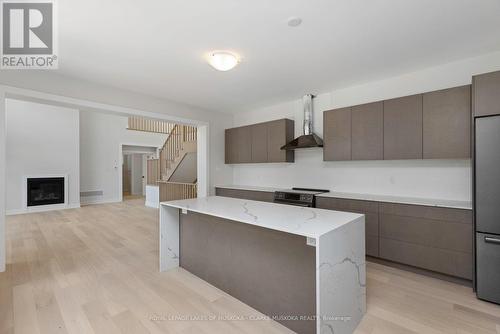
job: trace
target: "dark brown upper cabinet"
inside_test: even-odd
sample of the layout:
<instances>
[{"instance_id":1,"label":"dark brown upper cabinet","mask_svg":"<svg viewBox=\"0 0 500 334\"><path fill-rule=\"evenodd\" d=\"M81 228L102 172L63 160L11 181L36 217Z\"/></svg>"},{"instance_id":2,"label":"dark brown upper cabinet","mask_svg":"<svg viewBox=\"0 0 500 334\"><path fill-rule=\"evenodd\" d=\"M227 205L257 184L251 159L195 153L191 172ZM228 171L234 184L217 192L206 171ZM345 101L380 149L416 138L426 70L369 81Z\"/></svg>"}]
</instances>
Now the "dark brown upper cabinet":
<instances>
[{"instance_id":1,"label":"dark brown upper cabinet","mask_svg":"<svg viewBox=\"0 0 500 334\"><path fill-rule=\"evenodd\" d=\"M275 121L267 122L268 135L267 136L267 162L275 163L278 162L294 162L294 150L281 150L281 147L294 139L294 121L289 119L281 119Z\"/></svg>"},{"instance_id":2,"label":"dark brown upper cabinet","mask_svg":"<svg viewBox=\"0 0 500 334\"><path fill-rule=\"evenodd\" d=\"M344 108L336 109L324 112L324 129L323 133L324 147L324 161L338 161L351 160L351 108Z\"/></svg>"},{"instance_id":3,"label":"dark brown upper cabinet","mask_svg":"<svg viewBox=\"0 0 500 334\"><path fill-rule=\"evenodd\" d=\"M238 153L237 149L238 145L236 144L237 140L237 128L232 128L230 129L226 129L225 132L225 163L228 164L234 163L239 160L238 159Z\"/></svg>"},{"instance_id":4,"label":"dark brown upper cabinet","mask_svg":"<svg viewBox=\"0 0 500 334\"><path fill-rule=\"evenodd\" d=\"M352 134L352 160L383 160L383 131L384 127L383 114L383 101L355 106L351 108Z\"/></svg>"},{"instance_id":5,"label":"dark brown upper cabinet","mask_svg":"<svg viewBox=\"0 0 500 334\"><path fill-rule=\"evenodd\" d=\"M384 160L411 159L422 159L423 155L422 134L423 129L422 110L422 94L408 96L384 101Z\"/></svg>"},{"instance_id":6,"label":"dark brown upper cabinet","mask_svg":"<svg viewBox=\"0 0 500 334\"><path fill-rule=\"evenodd\" d=\"M470 137L471 131L471 85L458 87L371 103L327 111L324 112L324 161L345 160L370 160L427 159L468 159L471 155ZM474 77L472 95L477 111L478 98L485 103L490 103L493 107L481 108L500 115L500 107L494 103L493 96L500 94L500 71Z\"/></svg>"},{"instance_id":7,"label":"dark brown upper cabinet","mask_svg":"<svg viewBox=\"0 0 500 334\"><path fill-rule=\"evenodd\" d=\"M294 121L287 119L283 119L274 121L234 128L225 130L225 164L252 163L283 162L294 162L294 152L281 150L281 147L289 141L293 140L294 130Z\"/></svg>"},{"instance_id":8,"label":"dark brown upper cabinet","mask_svg":"<svg viewBox=\"0 0 500 334\"><path fill-rule=\"evenodd\" d=\"M237 151L238 161L241 163L252 163L252 128L249 126L244 126L237 129L237 146L238 150Z\"/></svg>"},{"instance_id":9,"label":"dark brown upper cabinet","mask_svg":"<svg viewBox=\"0 0 500 334\"><path fill-rule=\"evenodd\" d=\"M243 127L235 128L225 130L225 163L229 164L234 163L247 163L251 162L252 157L251 144L251 128L247 126Z\"/></svg>"},{"instance_id":10,"label":"dark brown upper cabinet","mask_svg":"<svg viewBox=\"0 0 500 334\"><path fill-rule=\"evenodd\" d=\"M268 161L268 123L262 123L251 126L251 163L263 163Z\"/></svg>"},{"instance_id":11,"label":"dark brown upper cabinet","mask_svg":"<svg viewBox=\"0 0 500 334\"><path fill-rule=\"evenodd\" d=\"M479 117L477 116L500 115L500 105L498 102L498 97L500 94L500 71L489 73L474 76L472 81L473 103L474 116Z\"/></svg>"},{"instance_id":12,"label":"dark brown upper cabinet","mask_svg":"<svg viewBox=\"0 0 500 334\"><path fill-rule=\"evenodd\" d=\"M471 86L467 85L423 94L423 159L466 159L471 157L470 149L471 113Z\"/></svg>"}]
</instances>

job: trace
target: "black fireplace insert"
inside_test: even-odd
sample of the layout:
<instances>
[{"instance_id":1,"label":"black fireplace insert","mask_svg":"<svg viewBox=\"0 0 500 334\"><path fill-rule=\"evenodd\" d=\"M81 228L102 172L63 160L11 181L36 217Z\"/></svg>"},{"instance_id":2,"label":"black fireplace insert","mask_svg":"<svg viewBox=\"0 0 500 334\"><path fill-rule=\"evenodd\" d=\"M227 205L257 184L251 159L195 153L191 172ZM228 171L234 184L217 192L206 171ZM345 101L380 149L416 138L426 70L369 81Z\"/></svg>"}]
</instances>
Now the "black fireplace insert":
<instances>
[{"instance_id":1,"label":"black fireplace insert","mask_svg":"<svg viewBox=\"0 0 500 334\"><path fill-rule=\"evenodd\" d=\"M50 178L27 178L27 205L30 206L48 205L55 204L65 204L65 186L64 177L52 177Z\"/></svg>"}]
</instances>

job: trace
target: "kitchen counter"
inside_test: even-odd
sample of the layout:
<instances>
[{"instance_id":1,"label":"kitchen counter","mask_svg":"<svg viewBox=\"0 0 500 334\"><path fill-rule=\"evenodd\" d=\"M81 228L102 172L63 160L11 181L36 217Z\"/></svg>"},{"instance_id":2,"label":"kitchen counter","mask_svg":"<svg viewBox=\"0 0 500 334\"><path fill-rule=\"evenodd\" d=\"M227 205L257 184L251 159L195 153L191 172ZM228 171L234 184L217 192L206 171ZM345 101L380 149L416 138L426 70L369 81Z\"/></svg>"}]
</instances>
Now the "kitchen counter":
<instances>
[{"instance_id":1,"label":"kitchen counter","mask_svg":"<svg viewBox=\"0 0 500 334\"><path fill-rule=\"evenodd\" d=\"M180 266L269 316L286 317L277 321L299 333L352 333L359 323L366 310L365 225L365 215L313 208L308 208L225 197L211 196L203 198L164 202L160 203L160 272ZM308 316L299 320L289 320L286 316Z\"/></svg>"},{"instance_id":2,"label":"kitchen counter","mask_svg":"<svg viewBox=\"0 0 500 334\"><path fill-rule=\"evenodd\" d=\"M321 197L326 197L348 199L362 200L371 201L392 203L416 205L429 206L448 208L472 210L472 203L468 201L463 201L439 199L422 198L398 196L383 195L369 194L351 193L339 192L331 192L322 194L316 196Z\"/></svg>"},{"instance_id":3,"label":"kitchen counter","mask_svg":"<svg viewBox=\"0 0 500 334\"><path fill-rule=\"evenodd\" d=\"M287 188L269 187L252 186L240 185L218 185L214 187L217 188L221 188L237 190L260 191L263 192L288 191L292 189L291 188Z\"/></svg>"},{"instance_id":4,"label":"kitchen counter","mask_svg":"<svg viewBox=\"0 0 500 334\"><path fill-rule=\"evenodd\" d=\"M163 205L218 217L235 221L315 239L326 233L330 232L346 224L362 219L364 215L358 214L321 209L293 206L282 204L245 200L227 197L212 196L201 198L164 202L160 203Z\"/></svg>"},{"instance_id":5,"label":"kitchen counter","mask_svg":"<svg viewBox=\"0 0 500 334\"><path fill-rule=\"evenodd\" d=\"M442 199L436 199L412 197L399 196L356 193L340 192L332 191L324 194L316 195L319 197L326 197L347 199L360 200L383 202L392 203L428 206L459 209L472 210L472 201L462 201ZM272 192L276 191L289 190L284 188L262 187L236 185L227 185L223 186L215 186L219 188L255 191Z\"/></svg>"}]
</instances>

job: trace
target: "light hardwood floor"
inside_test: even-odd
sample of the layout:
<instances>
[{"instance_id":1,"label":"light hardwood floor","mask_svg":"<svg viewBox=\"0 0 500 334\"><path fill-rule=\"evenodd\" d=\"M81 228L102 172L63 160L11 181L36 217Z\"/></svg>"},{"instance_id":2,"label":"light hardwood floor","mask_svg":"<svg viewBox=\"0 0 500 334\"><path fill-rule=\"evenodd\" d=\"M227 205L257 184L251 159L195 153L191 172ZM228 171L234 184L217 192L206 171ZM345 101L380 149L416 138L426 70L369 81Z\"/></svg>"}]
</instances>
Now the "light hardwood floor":
<instances>
[{"instance_id":1,"label":"light hardwood floor","mask_svg":"<svg viewBox=\"0 0 500 334\"><path fill-rule=\"evenodd\" d=\"M272 321L212 320L207 322L206 317L260 315L256 311L181 269L163 273L158 273L158 211L144 207L143 200L134 199L124 203L88 206L79 209L13 216L7 218L7 271L0 274L0 333L83 333L87 334L138 333L291 333L286 328ZM368 311L356 333L500 333L500 306L477 300L470 288L373 263L368 263L367 283L368 295ZM199 316L199 321L171 320L167 316Z\"/></svg>"}]
</instances>

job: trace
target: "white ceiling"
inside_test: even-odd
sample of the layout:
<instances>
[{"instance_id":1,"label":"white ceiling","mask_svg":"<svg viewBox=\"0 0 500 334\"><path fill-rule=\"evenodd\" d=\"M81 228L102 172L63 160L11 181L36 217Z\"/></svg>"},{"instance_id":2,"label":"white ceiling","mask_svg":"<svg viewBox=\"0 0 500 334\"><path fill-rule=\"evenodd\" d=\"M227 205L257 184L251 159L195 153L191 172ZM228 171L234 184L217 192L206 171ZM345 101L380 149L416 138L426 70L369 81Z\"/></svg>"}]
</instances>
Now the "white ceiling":
<instances>
[{"instance_id":1,"label":"white ceiling","mask_svg":"<svg viewBox=\"0 0 500 334\"><path fill-rule=\"evenodd\" d=\"M66 75L218 111L237 111L298 98L305 93L321 93L337 88L391 76L500 49L500 0L197 0L59 0L59 45L60 73ZM242 63L230 72L218 72L211 68L204 59L205 53L214 49L233 50L242 56ZM291 15L303 18L303 24L296 28L287 27L286 21Z\"/></svg>"}]
</instances>

